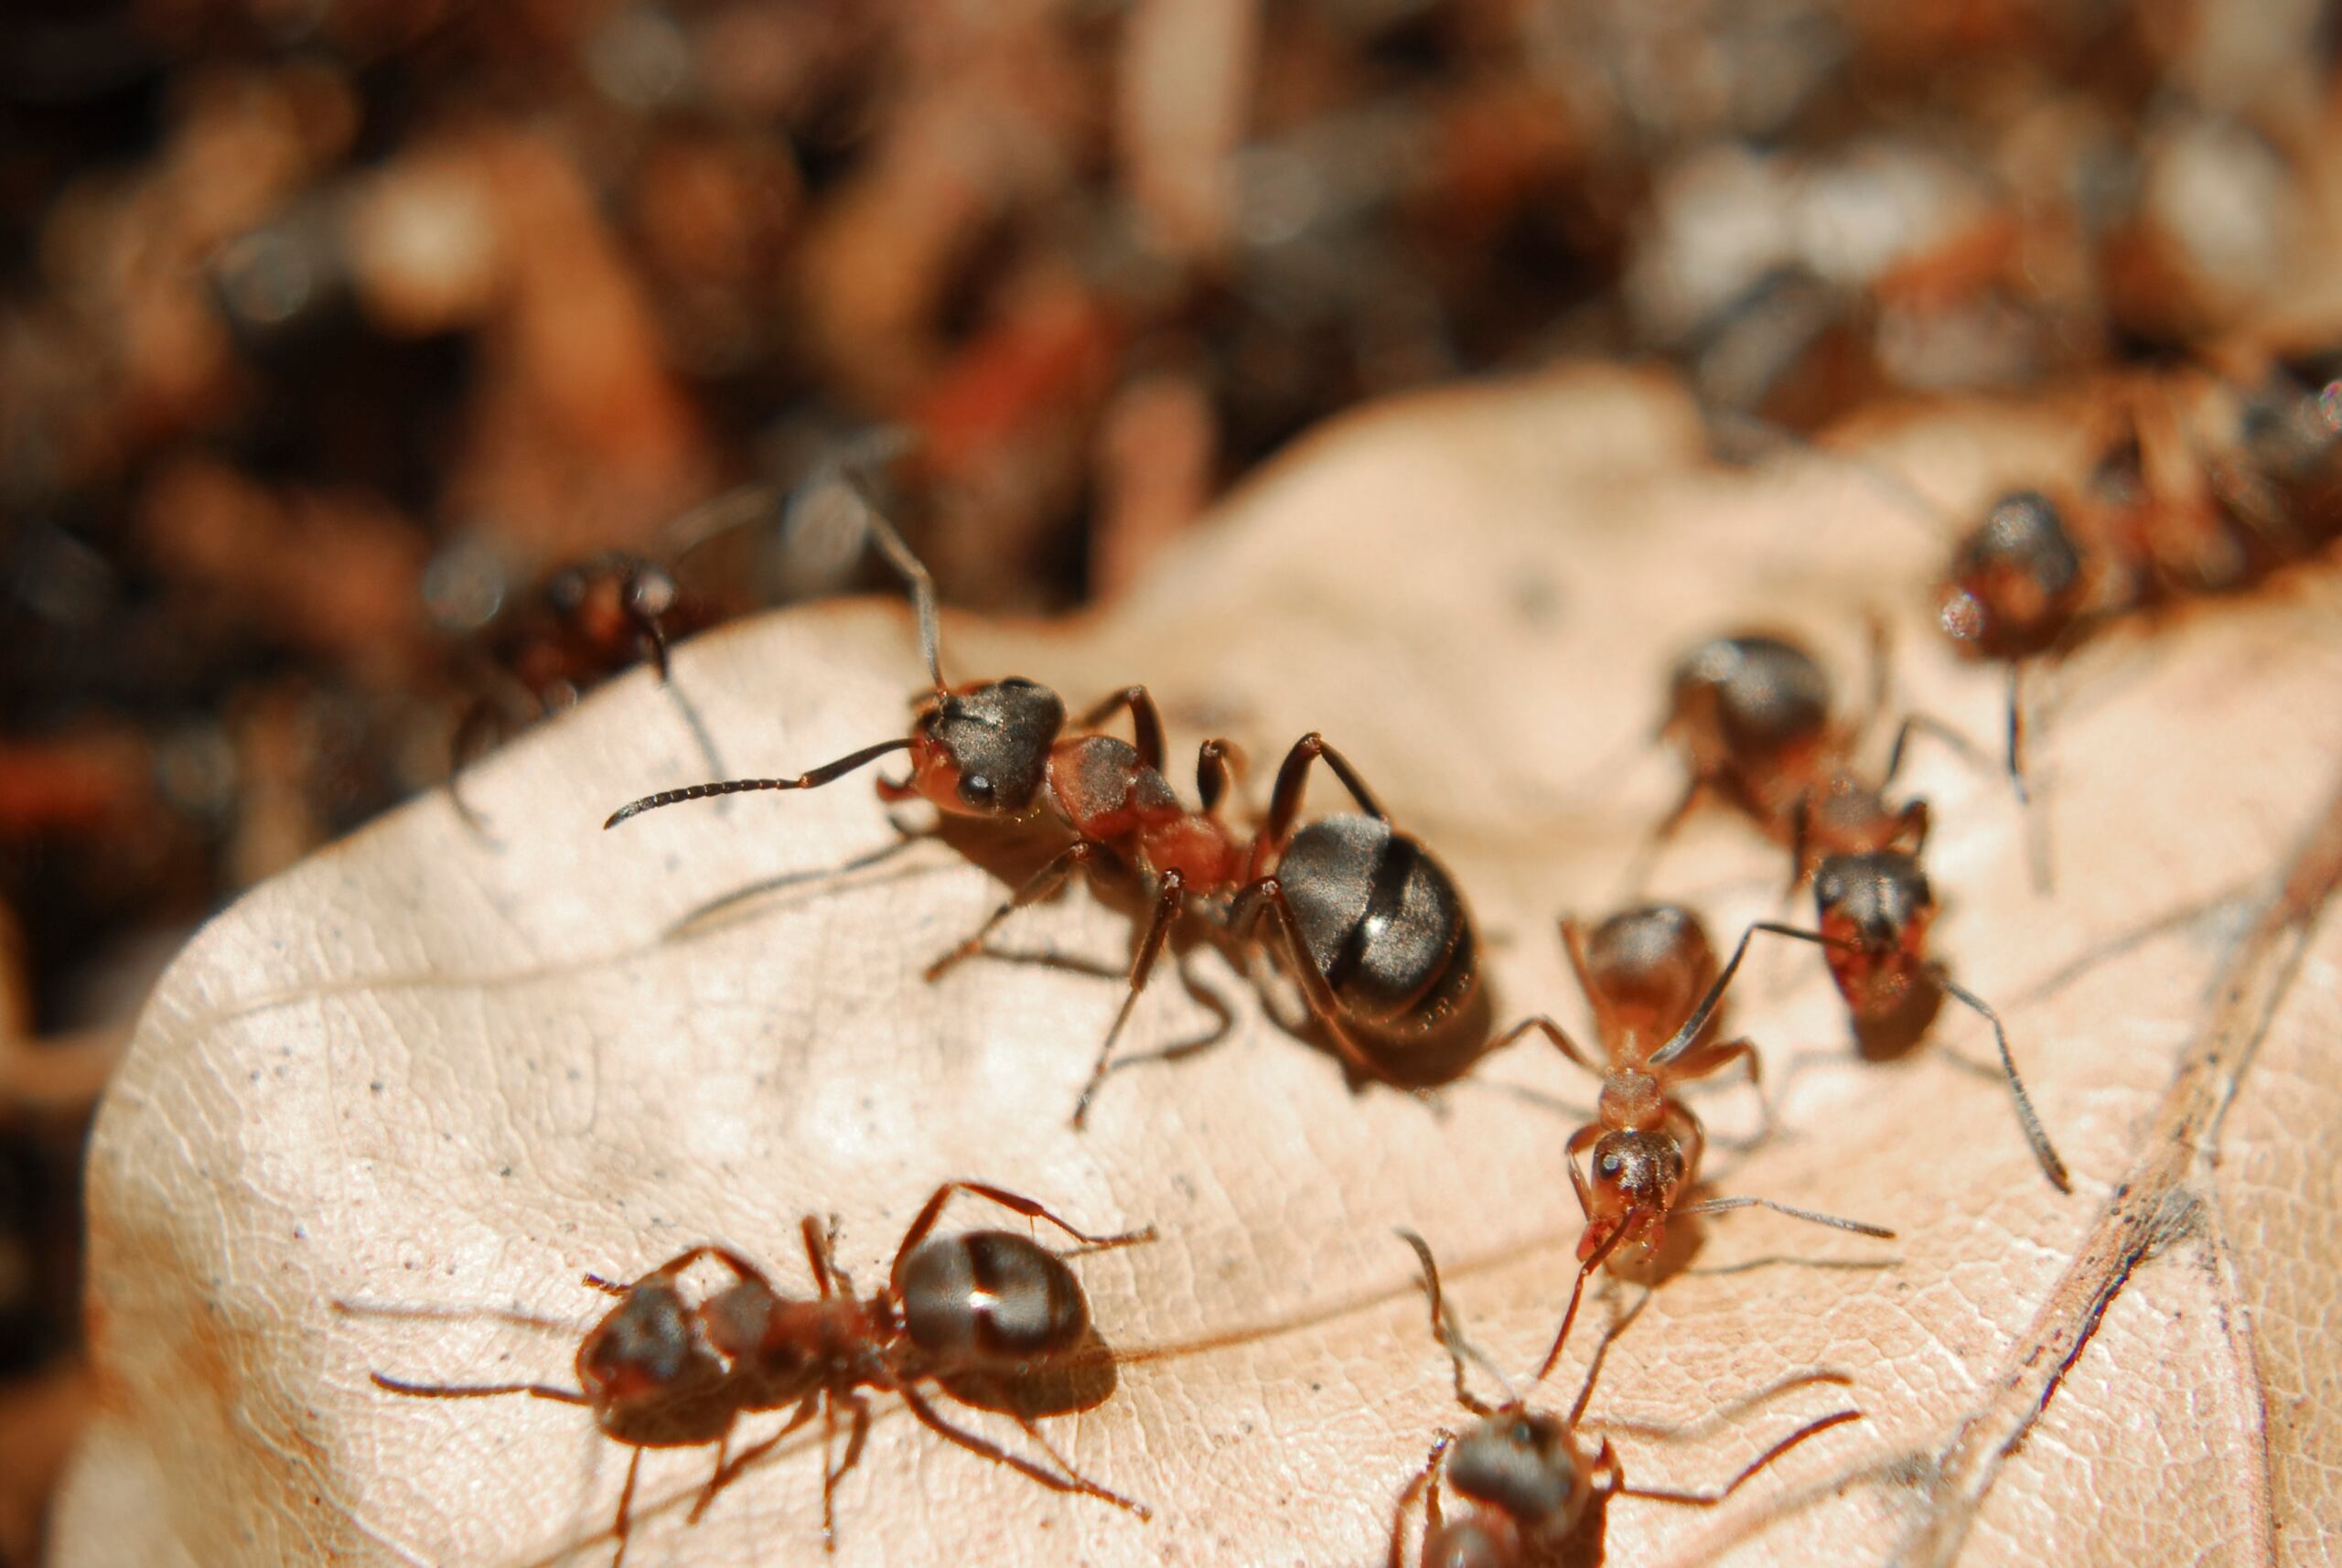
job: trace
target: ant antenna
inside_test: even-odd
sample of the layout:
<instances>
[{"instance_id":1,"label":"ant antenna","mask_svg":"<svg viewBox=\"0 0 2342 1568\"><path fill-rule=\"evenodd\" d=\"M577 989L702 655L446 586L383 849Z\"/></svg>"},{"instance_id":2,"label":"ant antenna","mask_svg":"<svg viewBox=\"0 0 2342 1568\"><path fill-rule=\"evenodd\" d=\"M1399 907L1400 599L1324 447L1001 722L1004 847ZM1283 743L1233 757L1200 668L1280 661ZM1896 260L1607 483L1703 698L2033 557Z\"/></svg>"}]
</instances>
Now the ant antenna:
<instances>
[{"instance_id":1,"label":"ant antenna","mask_svg":"<svg viewBox=\"0 0 2342 1568\"><path fill-rule=\"evenodd\" d=\"M849 488L861 504L869 538L891 567L903 578L913 597L922 652L935 693L940 699L948 691L940 668L939 620L936 594L931 575L874 499L867 481L870 472L897 459L918 445L916 435L901 427L881 427L854 439L818 470L816 478L833 478Z\"/></svg>"},{"instance_id":2,"label":"ant antenna","mask_svg":"<svg viewBox=\"0 0 2342 1568\"><path fill-rule=\"evenodd\" d=\"M628 803L612 813L603 824L606 831L642 812L688 801L750 791L806 789L820 787L892 752L909 749L913 741L906 736L876 744L791 779L747 779L702 784L657 793Z\"/></svg>"},{"instance_id":3,"label":"ant antenna","mask_svg":"<svg viewBox=\"0 0 2342 1568\"><path fill-rule=\"evenodd\" d=\"M1566 1424L1574 1429L1579 1425L1587 1408L1612 1345L1618 1339L1649 1303L1653 1292L1647 1286L1634 1306L1623 1315L1606 1331L1590 1360L1585 1380L1570 1409Z\"/></svg>"},{"instance_id":4,"label":"ant antenna","mask_svg":"<svg viewBox=\"0 0 2342 1568\"><path fill-rule=\"evenodd\" d=\"M1742 961L1755 933L1768 932L1847 951L1859 950L1855 943L1775 922L1753 922L1744 932L1732 956L1690 1015L1670 1041L1648 1058L1651 1067L1664 1067L1683 1054L1706 1028Z\"/></svg>"},{"instance_id":5,"label":"ant antenna","mask_svg":"<svg viewBox=\"0 0 2342 1568\"><path fill-rule=\"evenodd\" d=\"M2072 1191L2068 1169L2052 1145L2037 1116L2015 1067L2001 1018L1982 999L1958 983L1940 964L1929 965L1928 974L1943 991L1984 1018L1993 1030L2004 1077L2011 1090L2022 1129L2045 1175L2062 1193Z\"/></svg>"},{"instance_id":6,"label":"ant antenna","mask_svg":"<svg viewBox=\"0 0 2342 1568\"><path fill-rule=\"evenodd\" d=\"M1446 1310L1435 1261L1425 1240L1411 1229L1398 1228L1394 1233L1414 1250L1423 1268L1423 1284L1429 1301L1433 1332L1451 1359L1456 1393L1459 1403L1476 1416L1488 1416L1495 1409L1469 1392L1466 1380L1466 1359L1477 1366L1503 1390L1507 1406L1521 1402L1510 1381L1488 1356L1467 1341Z\"/></svg>"}]
</instances>

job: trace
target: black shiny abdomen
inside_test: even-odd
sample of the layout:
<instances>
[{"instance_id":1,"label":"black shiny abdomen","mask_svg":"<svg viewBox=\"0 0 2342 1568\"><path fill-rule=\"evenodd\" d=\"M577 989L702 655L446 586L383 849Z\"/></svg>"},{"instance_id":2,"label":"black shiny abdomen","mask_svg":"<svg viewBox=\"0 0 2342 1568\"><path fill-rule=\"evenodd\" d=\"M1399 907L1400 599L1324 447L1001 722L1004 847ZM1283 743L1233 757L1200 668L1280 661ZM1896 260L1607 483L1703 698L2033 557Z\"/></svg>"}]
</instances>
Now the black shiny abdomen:
<instances>
[{"instance_id":1,"label":"black shiny abdomen","mask_svg":"<svg viewBox=\"0 0 2342 1568\"><path fill-rule=\"evenodd\" d=\"M905 1322L911 1338L924 1352L941 1360L964 1363L1029 1360L1066 1351L1081 1342L1090 1327L1087 1302L1078 1281L1061 1260L1026 1237L1014 1232L985 1230L926 1240L905 1259L900 1281Z\"/></svg>"},{"instance_id":2,"label":"black shiny abdomen","mask_svg":"<svg viewBox=\"0 0 2342 1568\"><path fill-rule=\"evenodd\" d=\"M1347 1016L1385 1036L1432 1029L1463 1004L1477 985L1476 952L1470 918L1460 894L1445 870L1417 842L1377 818L1348 813L1313 822L1294 835L1275 871L1312 961L1342 1004Z\"/></svg>"}]
</instances>

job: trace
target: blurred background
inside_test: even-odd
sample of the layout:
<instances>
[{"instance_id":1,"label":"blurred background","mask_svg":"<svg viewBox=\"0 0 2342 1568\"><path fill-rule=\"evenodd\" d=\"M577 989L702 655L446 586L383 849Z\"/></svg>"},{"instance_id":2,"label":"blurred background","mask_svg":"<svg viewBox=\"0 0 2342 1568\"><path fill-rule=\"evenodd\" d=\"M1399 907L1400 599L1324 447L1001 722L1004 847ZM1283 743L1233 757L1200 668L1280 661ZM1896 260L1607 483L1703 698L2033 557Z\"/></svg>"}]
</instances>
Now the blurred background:
<instances>
[{"instance_id":1,"label":"blurred background","mask_svg":"<svg viewBox=\"0 0 2342 1568\"><path fill-rule=\"evenodd\" d=\"M2181 357L2296 315L2305 240L2331 208L2333 16L2310 0L13 0L0 7L0 1564L34 1561L45 1497L89 1391L77 1357L78 1165L91 1105L146 987L195 924L245 888L656 651L652 639L865 580L858 533L807 487L857 430L898 424L918 439L897 475L903 521L953 601L1043 612L1115 594L1232 483L1314 424L1365 398L1584 355L1667 362L1710 408L1808 433L1885 400L2036 387Z\"/></svg>"}]
</instances>

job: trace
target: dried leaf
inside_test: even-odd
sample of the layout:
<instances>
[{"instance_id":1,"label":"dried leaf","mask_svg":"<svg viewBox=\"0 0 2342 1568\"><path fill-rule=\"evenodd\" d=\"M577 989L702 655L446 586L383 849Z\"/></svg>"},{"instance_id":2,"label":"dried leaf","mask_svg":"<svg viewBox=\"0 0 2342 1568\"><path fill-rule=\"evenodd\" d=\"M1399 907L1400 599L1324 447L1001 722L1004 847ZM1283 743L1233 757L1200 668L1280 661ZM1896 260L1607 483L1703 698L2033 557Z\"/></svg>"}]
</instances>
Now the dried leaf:
<instances>
[{"instance_id":1,"label":"dried leaf","mask_svg":"<svg viewBox=\"0 0 2342 1568\"><path fill-rule=\"evenodd\" d=\"M580 1273L632 1275L704 1237L730 1240L793 1273L796 1218L835 1211L854 1272L876 1278L912 1208L940 1177L978 1175L1045 1198L1088 1225L1158 1224L1163 1240L1080 1263L1104 1335L1138 1360L1103 1408L1052 1424L1076 1464L1156 1506L1151 1524L1045 1491L886 1412L841 1498L841 1562L1379 1563L1394 1498L1456 1410L1396 1225L1429 1237L1472 1334L1505 1367L1533 1366L1568 1287L1578 1215L1560 1158L1571 1121L1496 1084L1590 1105L1590 1088L1548 1051L1514 1050L1432 1105L1345 1080L1331 1057L1280 1029L1214 954L1195 968L1236 1010L1232 1037L1194 1060L1117 1075L1081 1136L1065 1120L1119 987L1060 966L979 961L929 986L919 972L1000 897L990 875L934 843L836 889L783 888L664 935L711 899L884 845L891 830L863 786L665 811L607 835L595 826L616 802L703 773L686 699L738 769L795 768L895 731L918 664L901 608L859 604L781 615L685 648L673 694L639 676L513 747L471 783L500 838L482 843L435 797L275 880L205 931L163 983L102 1114L91 1171L92 1328L103 1411L63 1500L59 1563L527 1563L603 1554L624 1458L577 1411L521 1399L428 1404L380 1392L369 1371L421 1379L564 1378L573 1343L478 1314L421 1321L337 1316L335 1298L595 1316ZM2001 782L1928 752L1908 781L1936 803L1940 950L2009 1016L2020 1061L2079 1187L2060 1197L2034 1169L1975 1022L1947 1014L1924 1049L1863 1062L1810 951L1758 952L1736 1000L1735 1024L1762 1042L1784 1129L1756 1149L1746 1090L1704 1091L1714 1185L1895 1225L1892 1245L1749 1213L1714 1220L1612 1357L1595 1410L1671 1423L1807 1366L1845 1371L1868 1420L1803 1445L1714 1514L1623 1500L1608 1511L1615 1562L2104 1563L2326 1562L2342 1446L2322 1309L2337 1297L2334 1038L2342 950L2314 855L2290 899L2255 924L2342 757L2342 627L2330 582L2309 577L2091 649L2050 675L2040 757L2058 873L2052 897L2028 887L2024 822ZM1343 423L1251 488L1110 616L1063 628L946 627L953 672L1028 672L1082 700L1138 677L1155 684L1181 735L1232 734L1262 762L1307 727L1333 736L1467 888L1488 940L1499 1012L1583 1016L1552 931L1556 912L1602 909L1676 778L1646 744L1667 662L1695 636L1756 620L1808 635L1856 686L1867 609L1892 615L1904 698L1979 736L1998 723L1999 678L1953 661L1921 621L1942 539L1845 467L1817 458L1746 475L1704 467L1688 410L1638 381L1578 373L1416 401ZM631 1562L818 1562L818 1460L793 1440L684 1528L704 1452L652 1455ZM1965 506L2010 478L2079 469L2074 409L1914 422L1870 443L1878 458ZM1661 861L1656 890L1697 897L1723 933L1778 906L1778 855L1711 814ZM1628 1473L1649 1485L1711 1486L1838 1394L1821 1389L1682 1444L1621 1438ZM1011 925L1009 945L1122 962L1128 917L1079 890ZM1167 981L1143 1001L1133 1047L1197 1034L1210 1015ZM1547 1391L1564 1403L1590 1336Z\"/></svg>"}]
</instances>

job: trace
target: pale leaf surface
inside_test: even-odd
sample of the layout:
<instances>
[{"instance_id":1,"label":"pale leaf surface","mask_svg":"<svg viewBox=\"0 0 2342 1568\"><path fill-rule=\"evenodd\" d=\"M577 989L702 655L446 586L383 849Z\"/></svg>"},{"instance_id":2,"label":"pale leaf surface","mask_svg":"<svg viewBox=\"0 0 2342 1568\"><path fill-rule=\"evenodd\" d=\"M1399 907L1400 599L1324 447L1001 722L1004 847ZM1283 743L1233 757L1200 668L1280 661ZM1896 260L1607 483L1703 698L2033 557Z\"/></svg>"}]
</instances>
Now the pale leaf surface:
<instances>
[{"instance_id":1,"label":"pale leaf surface","mask_svg":"<svg viewBox=\"0 0 2342 1568\"><path fill-rule=\"evenodd\" d=\"M730 1240L800 1282L800 1214L842 1215L844 1259L867 1283L934 1183L969 1175L1032 1193L1096 1229L1154 1222L1164 1240L1080 1262L1103 1334L1123 1350L1256 1335L1127 1367L1111 1403L1050 1427L1076 1464L1157 1509L1152 1524L1040 1489L886 1412L840 1498L841 1563L1379 1563L1395 1497L1456 1411L1394 1225L1429 1237L1472 1334L1506 1367L1534 1366L1566 1294L1579 1216L1559 1156L1571 1120L1491 1087L1458 1087L1437 1104L1347 1084L1331 1057L1281 1029L1214 954L1196 967L1237 1011L1219 1049L1110 1080L1085 1136L1065 1122L1118 985L1058 966L976 961L929 986L919 972L1001 896L992 875L932 843L837 891L770 894L670 939L668 928L728 891L879 848L892 832L865 783L674 810L602 833L611 806L708 768L675 698L642 673L508 750L470 782L496 843L427 798L265 886L206 929L161 985L103 1112L91 1165L91 1316L105 1409L63 1501L60 1564L603 1563L624 1456L578 1411L522 1399L442 1403L393 1398L367 1379L567 1380L571 1341L480 1316L419 1321L338 1316L334 1299L594 1318L582 1272L630 1277L699 1239ZM2342 1517L2342 1403L2326 1325L2342 1291L2334 1158L2342 928L2253 920L2329 795L2342 748L2342 619L2332 583L2315 578L2087 650L2044 682L2055 895L2028 886L2024 822L2001 782L1923 749L1908 782L1936 803L1940 951L2009 1016L2019 1058L2079 1189L2060 1197L2034 1169L1975 1021L1947 1010L1926 1047L1885 1064L1859 1060L1810 950L1759 952L1735 1006L1781 1100L1782 1135L1751 1152L1746 1090L1702 1090L1714 1185L1896 1226L1888 1244L1748 1212L1718 1219L1617 1348L1595 1412L1676 1423L1805 1367L1843 1370L1868 1420L1817 1438L1713 1514L1622 1501L1608 1519L1613 1562L2120 1565L2333 1561L2322 1523ZM1747 474L1706 466L1689 410L1652 382L1589 372L1420 400L1344 421L1249 488L1131 601L1064 628L945 627L954 677L1026 672L1081 703L1137 678L1163 696L1179 754L1222 732L1252 752L1253 804L1291 738L1320 728L1454 868L1483 925L1500 1020L1537 1009L1584 1019L1552 932L1558 912L1601 912L1676 775L1646 744L1668 664L1694 638L1755 622L1806 635L1858 691L1866 611L1892 618L1901 698L1984 737L1998 733L1999 676L1953 660L1925 624L1943 532L1839 464L1810 457ZM779 615L684 648L677 681L734 771L790 771L900 730L919 671L902 607L865 603ZM818 1458L792 1443L683 1528L704 1451L651 1455L631 1563L818 1563ZM1902 423L1870 450L1956 508L2008 479L2079 472L2083 422L2068 408ZM1778 854L1711 813L1660 862L1653 890L1698 899L1722 936L1778 908ZM1695 1442L1620 1441L1632 1477L1648 1485L1711 1486L1840 1394L1810 1388ZM1011 924L1004 944L1122 962L1128 916L1081 889ZM1550 1052L1520 1047L1477 1073L1589 1108L1593 1088ZM1166 974L1140 1007L1133 1046L1187 1037L1210 1019ZM2273 1021L2223 1013L2212 982L2240 951ZM2150 1199L2164 1220L2133 1261L2091 1262ZM2235 1098L2167 1154L2175 1094ZM2042 1407L2085 1301L2104 1315ZM1566 1404L1591 1337L1546 1391Z\"/></svg>"}]
</instances>

